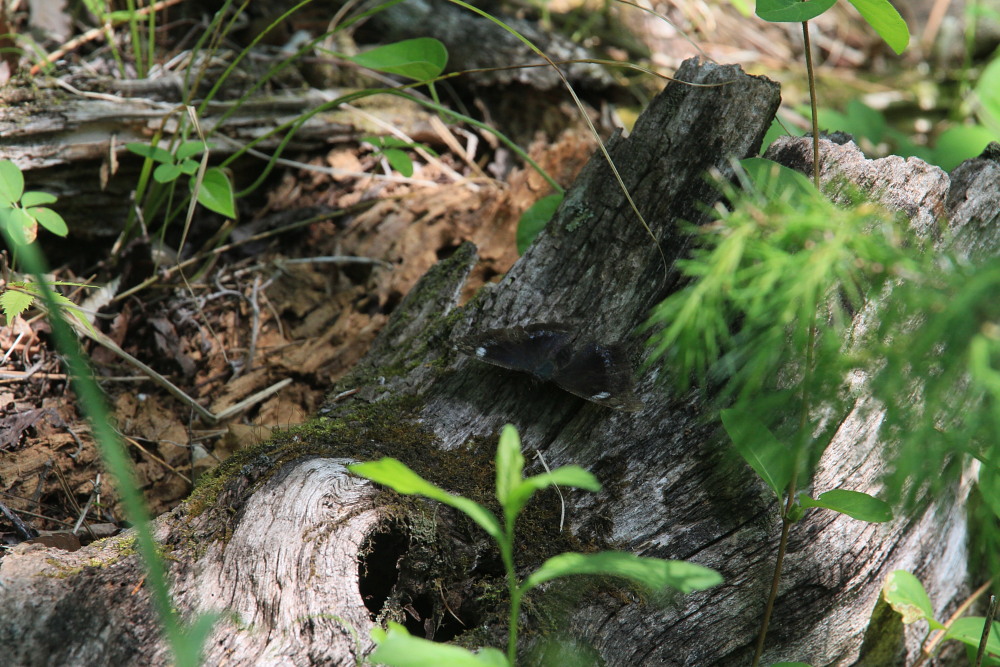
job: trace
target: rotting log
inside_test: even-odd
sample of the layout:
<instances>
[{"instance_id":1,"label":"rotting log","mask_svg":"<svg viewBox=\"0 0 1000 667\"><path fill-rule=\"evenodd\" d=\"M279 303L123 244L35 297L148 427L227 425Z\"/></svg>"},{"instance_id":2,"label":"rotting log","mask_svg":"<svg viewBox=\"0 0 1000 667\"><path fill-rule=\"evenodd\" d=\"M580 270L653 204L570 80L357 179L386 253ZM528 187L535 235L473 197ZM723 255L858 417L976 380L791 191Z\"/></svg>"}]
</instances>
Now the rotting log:
<instances>
[{"instance_id":1,"label":"rotting log","mask_svg":"<svg viewBox=\"0 0 1000 667\"><path fill-rule=\"evenodd\" d=\"M590 470L605 484L600 494L566 493L567 528L560 532L558 497L540 493L519 539L520 565L530 567L558 550L611 546L646 556L691 560L721 571L726 583L709 591L655 602L606 582L556 581L530 599L522 620L526 647L554 635L608 665L748 665L771 575L780 523L770 494L745 466L732 460L697 396L665 393L653 370L639 377L636 391L646 404L638 413L612 410L456 354L453 341L471 331L542 321L572 323L591 339L626 342L638 359L644 351L632 332L654 304L677 286L670 266L689 249L681 221L699 223L718 194L703 176L710 167L730 175L730 159L755 154L779 102L778 85L733 67L687 62L640 118L629 138L613 137L607 148L651 229L638 223L600 155L586 167L547 229L505 277L461 309L455 302L476 254L467 244L428 273L403 301L361 365L334 390L358 388L347 402L329 400L312 423L233 457L183 505L156 520L156 535L164 547L179 611L229 610L206 646L206 664L350 664L373 647L367 635L375 620L393 618L430 637L502 646L503 613L482 599L498 588L498 555L481 534L446 509L398 497L345 473L344 462L393 455L444 487L488 503L495 436L505 422L518 426L529 460L537 449L550 467L574 463ZM914 657L920 637L875 609L882 580L892 569L907 568L927 585L937 618L947 616L966 593L964 488L950 504L931 504L920 513L885 524L867 524L833 513L811 512L794 530L764 662L798 659L816 664L904 664ZM10 664L165 664L168 658L144 587L142 566L126 535L70 553L43 548L9 554L0 565L0 643ZM878 417L859 401L822 459L814 484L818 492L849 480L852 489L876 491L883 462L876 436ZM959 186L939 171L911 160L904 165L928 175L927 187L887 203L915 219L976 215L951 195ZM826 177L836 177L834 156L848 156L871 169L874 193L885 170L864 160L854 148L822 143ZM878 626L879 644L864 641L872 614L889 622ZM805 151L803 139L782 144L786 154ZM968 178L998 167L985 159Z\"/></svg>"}]
</instances>

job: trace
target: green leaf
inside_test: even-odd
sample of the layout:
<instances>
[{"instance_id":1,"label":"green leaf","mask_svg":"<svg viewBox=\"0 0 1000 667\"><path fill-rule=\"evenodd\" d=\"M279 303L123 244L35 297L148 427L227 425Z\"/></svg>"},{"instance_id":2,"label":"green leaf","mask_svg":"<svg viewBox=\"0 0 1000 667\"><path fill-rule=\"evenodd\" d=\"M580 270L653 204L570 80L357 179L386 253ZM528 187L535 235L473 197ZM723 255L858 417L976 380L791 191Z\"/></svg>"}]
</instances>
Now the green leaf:
<instances>
[{"instance_id":1,"label":"green leaf","mask_svg":"<svg viewBox=\"0 0 1000 667\"><path fill-rule=\"evenodd\" d=\"M511 493L522 483L524 459L521 449L522 445L516 428L511 424L506 424L501 431L495 459L496 496L501 506L509 516L515 517L521 508L511 507Z\"/></svg>"},{"instance_id":2,"label":"green leaf","mask_svg":"<svg viewBox=\"0 0 1000 667\"><path fill-rule=\"evenodd\" d=\"M172 163L167 164L161 164L157 166L153 173L154 180L162 184L173 182L181 175L181 167Z\"/></svg>"},{"instance_id":3,"label":"green leaf","mask_svg":"<svg viewBox=\"0 0 1000 667\"><path fill-rule=\"evenodd\" d=\"M555 213L563 199L563 194L557 193L541 198L525 211L520 218L516 235L516 241L518 252L522 254L538 235Z\"/></svg>"},{"instance_id":4,"label":"green leaf","mask_svg":"<svg viewBox=\"0 0 1000 667\"><path fill-rule=\"evenodd\" d=\"M942 640L955 639L969 646L978 647L986 619L982 617L962 617L953 622ZM1000 622L994 621L987 643L987 652L994 655L1000 655Z\"/></svg>"},{"instance_id":5,"label":"green leaf","mask_svg":"<svg viewBox=\"0 0 1000 667\"><path fill-rule=\"evenodd\" d=\"M408 154L402 150L394 148L388 148L382 151L382 153L388 161L391 167L403 176L408 178L412 176L414 172L414 168L413 163Z\"/></svg>"},{"instance_id":6,"label":"green leaf","mask_svg":"<svg viewBox=\"0 0 1000 667\"><path fill-rule=\"evenodd\" d=\"M24 193L21 199L21 205L26 208L46 204L54 203L58 200L55 196L45 192L33 191L29 191Z\"/></svg>"},{"instance_id":7,"label":"green leaf","mask_svg":"<svg viewBox=\"0 0 1000 667\"><path fill-rule=\"evenodd\" d=\"M793 452L776 438L764 424L748 411L739 411L735 409L722 410L720 415L726 431L739 453L744 459L770 487L780 501L791 478L794 462Z\"/></svg>"},{"instance_id":8,"label":"green leaf","mask_svg":"<svg viewBox=\"0 0 1000 667\"><path fill-rule=\"evenodd\" d=\"M822 14L835 4L836 0L809 0L805 2L798 0L758 0L756 6L756 13L759 18L769 22L804 22Z\"/></svg>"},{"instance_id":9,"label":"green leaf","mask_svg":"<svg viewBox=\"0 0 1000 667\"><path fill-rule=\"evenodd\" d=\"M62 217L56 212L46 207L34 207L27 209L27 213L37 221L37 223L52 233L64 237L68 235L68 227Z\"/></svg>"},{"instance_id":10,"label":"green leaf","mask_svg":"<svg viewBox=\"0 0 1000 667\"><path fill-rule=\"evenodd\" d=\"M399 493L407 495L421 495L453 507L466 514L497 541L504 539L504 533L496 517L484 507L469 499L452 494L425 480L401 462L393 458L385 457L378 461L353 464L347 467L353 473L389 487Z\"/></svg>"},{"instance_id":11,"label":"green leaf","mask_svg":"<svg viewBox=\"0 0 1000 667\"><path fill-rule=\"evenodd\" d=\"M349 58L353 62L367 68L392 74L397 74L418 81L434 79L442 73L447 62L447 50L441 42L432 38L415 38L377 47L366 52Z\"/></svg>"},{"instance_id":12,"label":"green leaf","mask_svg":"<svg viewBox=\"0 0 1000 667\"><path fill-rule=\"evenodd\" d=\"M216 166L206 170L198 195L198 202L207 208L228 218L235 219L236 215L234 193L230 182L225 172ZM194 178L191 182L192 190L194 185Z\"/></svg>"},{"instance_id":13,"label":"green leaf","mask_svg":"<svg viewBox=\"0 0 1000 667\"><path fill-rule=\"evenodd\" d=\"M177 164L177 166L182 173L191 176L195 175L198 171L200 167L200 163L191 159L186 159Z\"/></svg>"},{"instance_id":14,"label":"green leaf","mask_svg":"<svg viewBox=\"0 0 1000 667\"><path fill-rule=\"evenodd\" d=\"M888 521L893 518L891 507L883 501L864 493L845 489L834 489L821 494L816 500L804 494L800 495L799 502L804 507L813 507L830 509L847 515L860 520L875 523Z\"/></svg>"},{"instance_id":15,"label":"green leaf","mask_svg":"<svg viewBox=\"0 0 1000 667\"><path fill-rule=\"evenodd\" d=\"M930 623L931 629L940 629L945 627L934 620L931 602L921 582L912 574L904 570L896 570L888 575L882 587L882 594L886 601L895 611L901 615L903 624L910 624L919 620L926 620Z\"/></svg>"},{"instance_id":16,"label":"green leaf","mask_svg":"<svg viewBox=\"0 0 1000 667\"><path fill-rule=\"evenodd\" d=\"M510 667L506 657L502 652L494 648L483 648L477 653L452 644L445 644L411 636L402 625L390 621L388 633L376 627L371 633L373 639L378 645L376 649L368 658L371 663L387 665L395 667L440 667L446 665L450 667Z\"/></svg>"},{"instance_id":17,"label":"green leaf","mask_svg":"<svg viewBox=\"0 0 1000 667\"><path fill-rule=\"evenodd\" d=\"M175 161L173 155L168 151L160 147L142 143L134 143L126 143L126 148L130 151L138 155L163 164L171 164Z\"/></svg>"},{"instance_id":18,"label":"green leaf","mask_svg":"<svg viewBox=\"0 0 1000 667\"><path fill-rule=\"evenodd\" d=\"M507 514L512 517L516 517L527 503L535 491L554 485L580 488L595 492L600 491L601 486L597 479L589 472L578 466L565 466L552 471L527 478L513 487L504 506Z\"/></svg>"},{"instance_id":19,"label":"green leaf","mask_svg":"<svg viewBox=\"0 0 1000 667\"><path fill-rule=\"evenodd\" d=\"M20 170L11 160L0 160L0 205L5 204L11 205L19 202L24 191L24 179Z\"/></svg>"},{"instance_id":20,"label":"green leaf","mask_svg":"<svg viewBox=\"0 0 1000 667\"><path fill-rule=\"evenodd\" d=\"M1000 57L994 57L984 68L974 89L980 103L976 113L981 122L993 129L995 134L1000 131ZM1000 135L994 137L1000 140Z\"/></svg>"},{"instance_id":21,"label":"green leaf","mask_svg":"<svg viewBox=\"0 0 1000 667\"><path fill-rule=\"evenodd\" d=\"M888 0L849 0L863 17L876 31L897 55L901 54L907 47L910 35L905 22L897 11Z\"/></svg>"},{"instance_id":22,"label":"green leaf","mask_svg":"<svg viewBox=\"0 0 1000 667\"><path fill-rule=\"evenodd\" d=\"M0 208L0 222L9 232L14 243L20 245L26 245L34 241L37 235L37 222L22 209L18 208Z\"/></svg>"},{"instance_id":23,"label":"green leaf","mask_svg":"<svg viewBox=\"0 0 1000 667\"><path fill-rule=\"evenodd\" d=\"M931 155L932 162L946 171L950 171L956 167L965 160L977 157L990 142L998 139L998 135L982 125L963 125L951 127L943 131L938 137Z\"/></svg>"},{"instance_id":24,"label":"green leaf","mask_svg":"<svg viewBox=\"0 0 1000 667\"><path fill-rule=\"evenodd\" d=\"M550 558L524 580L521 587L524 592L542 583L560 577L572 575L600 575L621 577L654 590L660 590L668 587L687 593L712 587L722 583L723 579L719 573L709 568L685 561L638 557L630 553L618 551L608 551L588 554L576 553L562 553Z\"/></svg>"},{"instance_id":25,"label":"green leaf","mask_svg":"<svg viewBox=\"0 0 1000 667\"><path fill-rule=\"evenodd\" d=\"M0 311L2 311L6 319L8 325L13 318L21 314L29 308L35 299L34 295L18 290L8 289L0 294Z\"/></svg>"},{"instance_id":26,"label":"green leaf","mask_svg":"<svg viewBox=\"0 0 1000 667\"><path fill-rule=\"evenodd\" d=\"M180 145L176 150L175 156L179 162L199 154L208 150L208 146L204 143L200 141L187 141Z\"/></svg>"}]
</instances>

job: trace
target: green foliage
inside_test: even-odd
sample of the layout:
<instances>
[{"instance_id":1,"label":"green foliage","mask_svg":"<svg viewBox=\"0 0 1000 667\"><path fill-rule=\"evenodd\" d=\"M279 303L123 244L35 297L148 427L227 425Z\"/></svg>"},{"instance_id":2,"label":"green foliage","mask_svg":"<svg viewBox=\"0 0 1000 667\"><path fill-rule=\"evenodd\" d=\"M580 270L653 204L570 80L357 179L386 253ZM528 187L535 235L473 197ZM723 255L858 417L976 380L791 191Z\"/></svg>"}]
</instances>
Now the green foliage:
<instances>
[{"instance_id":1,"label":"green foliage","mask_svg":"<svg viewBox=\"0 0 1000 667\"><path fill-rule=\"evenodd\" d=\"M371 634L378 646L368 659L374 664L383 664L398 667L439 667L443 665L450 667L508 667L510 664L503 652L493 648L483 648L477 654L462 647L434 642L409 635L404 626L391 622L387 631L375 627Z\"/></svg>"},{"instance_id":2,"label":"green foliage","mask_svg":"<svg viewBox=\"0 0 1000 667\"><path fill-rule=\"evenodd\" d=\"M835 4L837 0L759 0L756 4L756 13L759 18L769 22L802 22L810 20L826 12Z\"/></svg>"},{"instance_id":3,"label":"green foliage","mask_svg":"<svg viewBox=\"0 0 1000 667\"><path fill-rule=\"evenodd\" d=\"M811 198L803 196L803 183L796 184L767 199L757 195L739 198L735 208L723 212L715 223L691 230L696 246L689 259L678 261L677 267L690 283L655 308L646 328L655 330L650 339L654 360L662 359L674 368L680 389L687 390L693 378L700 386L720 385L724 399L748 402L768 392L808 393L814 396L836 396L849 363L840 350L855 311L892 276L906 269L910 262L903 246L905 240L884 212L872 206L837 208L813 190ZM812 349L812 368L788 367L789 360L802 358L807 349Z\"/></svg>"},{"instance_id":4,"label":"green foliage","mask_svg":"<svg viewBox=\"0 0 1000 667\"><path fill-rule=\"evenodd\" d=\"M361 138L362 142L368 143L374 147L376 155L383 155L389 163L391 167L407 178L412 177L414 170L413 163L405 149L420 149L432 155L438 156L434 150L423 144L408 142L398 138L389 136L366 136Z\"/></svg>"},{"instance_id":5,"label":"green foliage","mask_svg":"<svg viewBox=\"0 0 1000 667\"><path fill-rule=\"evenodd\" d=\"M795 461L794 450L780 441L773 434L752 412L745 410L728 409L721 411L720 416L726 431L740 455L775 494L776 499L780 502L787 486L791 480Z\"/></svg>"},{"instance_id":6,"label":"green foliage","mask_svg":"<svg viewBox=\"0 0 1000 667\"><path fill-rule=\"evenodd\" d=\"M502 521L481 505L469 499L449 493L425 480L398 460L386 457L376 462L354 464L348 467L354 473L408 495L420 495L446 504L466 514L498 543L505 568L510 599L507 658L497 651L486 649L476 654L451 646L411 637L400 627L392 625L387 633L377 632L372 635L380 644L372 660L398 667L439 664L488 665L514 664L516 659L517 629L521 600L528 591L552 579L574 575L599 575L620 577L655 590L673 588L685 593L718 585L723 580L717 572L695 564L640 557L620 552L601 552L588 554L564 553L551 557L519 583L516 578L514 560L514 527L516 519L536 491L555 485L598 491L601 485L592 474L577 466L567 466L534 476L524 477L524 459L518 434L513 425L505 425L500 437L496 457L496 495L503 512Z\"/></svg>"},{"instance_id":7,"label":"green foliage","mask_svg":"<svg viewBox=\"0 0 1000 667\"><path fill-rule=\"evenodd\" d=\"M91 331L95 331L88 317L74 302L51 289L55 286L93 287L85 284L63 281L55 281L39 285L29 282L16 281L7 284L6 288L0 295L0 308L9 324L11 319L20 315L30 307L48 291L50 300L65 313L71 313L75 315L77 321Z\"/></svg>"},{"instance_id":8,"label":"green foliage","mask_svg":"<svg viewBox=\"0 0 1000 667\"><path fill-rule=\"evenodd\" d=\"M906 24L889 0L849 0L869 25L873 27L876 31L898 55L905 49L909 40L909 34ZM768 22L806 22L824 13L835 4L837 0L757 0L756 11L758 17Z\"/></svg>"},{"instance_id":9,"label":"green foliage","mask_svg":"<svg viewBox=\"0 0 1000 667\"><path fill-rule=\"evenodd\" d=\"M904 624L911 624L918 621L927 621L931 630L945 630L942 641L956 640L966 645L970 650L970 656L974 657L980 644L986 617L966 616L957 619L948 626L934 619L931 601L919 579L907 571L897 570L888 575L882 589L882 594L887 603L899 614ZM986 647L986 658L983 665L996 665L1000 652L1000 624L994 621Z\"/></svg>"},{"instance_id":10,"label":"green foliage","mask_svg":"<svg viewBox=\"0 0 1000 667\"><path fill-rule=\"evenodd\" d=\"M907 499L915 503L924 492L941 490L954 480L965 454L980 458L985 467L995 469L1000 457L1000 310L1000 258L991 258L975 263L942 253L899 285L880 312L873 345L871 361L880 363L872 381L873 391L886 408L883 430L887 438L898 444L888 488L897 496L907 489ZM947 468L952 474L941 474Z\"/></svg>"},{"instance_id":11,"label":"green foliage","mask_svg":"<svg viewBox=\"0 0 1000 667\"><path fill-rule=\"evenodd\" d=\"M560 192L543 197L537 201L523 213L519 221L516 236L516 243L519 254L523 254L552 217L564 199L564 194Z\"/></svg>"},{"instance_id":12,"label":"green foliage","mask_svg":"<svg viewBox=\"0 0 1000 667\"><path fill-rule=\"evenodd\" d=\"M861 492L843 489L833 489L823 493L817 498L812 498L804 494L799 495L799 504L805 508L826 508L845 514L859 520L873 523L886 522L893 518L890 506L883 501Z\"/></svg>"},{"instance_id":13,"label":"green foliage","mask_svg":"<svg viewBox=\"0 0 1000 667\"><path fill-rule=\"evenodd\" d=\"M59 236L67 236L68 228L60 214L43 205L57 202L57 198L47 193L35 191L24 191L24 178L19 168L11 160L0 160L0 227L6 232L8 241L15 247L33 242L37 235L37 229L39 225Z\"/></svg>"},{"instance_id":14,"label":"green foliage","mask_svg":"<svg viewBox=\"0 0 1000 667\"><path fill-rule=\"evenodd\" d=\"M192 157L209 150L212 145L199 141L187 141L179 144L173 152L164 149L155 144L129 143L125 145L129 151L158 164L152 174L154 181L162 185L171 184L184 174L191 177L188 183L191 191L198 190L197 201L210 210L231 219L235 219L236 215L234 192L231 182L226 172L217 167L208 167L200 181L197 175L202 165Z\"/></svg>"},{"instance_id":15,"label":"green foliage","mask_svg":"<svg viewBox=\"0 0 1000 667\"><path fill-rule=\"evenodd\" d=\"M365 52L348 58L356 64L371 69L401 76L417 81L428 81L441 75L447 63L448 55L445 46L438 40L431 38L417 38L404 40L376 47Z\"/></svg>"},{"instance_id":16,"label":"green foliage","mask_svg":"<svg viewBox=\"0 0 1000 667\"><path fill-rule=\"evenodd\" d=\"M128 520L135 529L137 546L147 568L145 582L149 586L153 603L162 624L176 664L182 667L195 667L199 665L203 643L218 616L214 614L200 614L187 624L180 618L171 599L165 571L135 477L132 462L115 429L101 390L85 360L76 337L63 317L56 294L46 286L42 278L46 271L40 252L33 243L21 248L21 258L26 269L34 277L34 283L48 313L53 338L58 349L65 359L68 373L72 380L73 388L90 423L93 435L98 444L107 469L114 477ZM8 244L12 240L6 229L0 229Z\"/></svg>"}]
</instances>

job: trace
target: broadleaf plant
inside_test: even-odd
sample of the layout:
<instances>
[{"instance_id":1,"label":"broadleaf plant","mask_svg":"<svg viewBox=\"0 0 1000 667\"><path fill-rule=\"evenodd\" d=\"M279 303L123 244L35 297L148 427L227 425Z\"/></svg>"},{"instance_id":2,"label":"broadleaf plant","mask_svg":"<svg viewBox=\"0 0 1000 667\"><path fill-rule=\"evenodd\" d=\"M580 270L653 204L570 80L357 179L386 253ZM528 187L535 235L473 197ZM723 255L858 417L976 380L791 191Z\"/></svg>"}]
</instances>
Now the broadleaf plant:
<instances>
[{"instance_id":1,"label":"broadleaf plant","mask_svg":"<svg viewBox=\"0 0 1000 667\"><path fill-rule=\"evenodd\" d=\"M495 493L502 509L502 521L477 502L450 493L425 480L398 460L387 458L374 462L352 464L348 468L354 473L404 494L419 495L444 503L466 514L489 534L498 545L504 566L510 599L508 618L508 643L506 655L486 648L478 653L409 636L400 626L390 626L388 633L376 629L372 634L380 646L371 656L372 660L397 667L413 667L436 664L459 664L473 666L516 664L518 622L522 598L530 590L552 579L574 575L599 575L620 577L654 590L671 588L685 593L718 585L723 579L714 570L692 563L640 557L625 552L565 553L551 557L521 581L517 580L514 557L514 526L518 516L535 491L555 485L598 491L601 485L592 474L578 466L566 466L535 476L523 477L524 459L518 434L513 425L506 425L500 435L496 457Z\"/></svg>"}]
</instances>

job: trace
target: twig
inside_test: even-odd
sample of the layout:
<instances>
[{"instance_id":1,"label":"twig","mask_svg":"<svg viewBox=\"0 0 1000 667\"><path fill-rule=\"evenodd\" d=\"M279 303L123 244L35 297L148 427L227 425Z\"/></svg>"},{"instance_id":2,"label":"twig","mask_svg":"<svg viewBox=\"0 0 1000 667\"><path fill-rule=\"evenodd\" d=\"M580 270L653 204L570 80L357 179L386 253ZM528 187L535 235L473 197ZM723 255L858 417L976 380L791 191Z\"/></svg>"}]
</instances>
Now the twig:
<instances>
[{"instance_id":1,"label":"twig","mask_svg":"<svg viewBox=\"0 0 1000 667\"><path fill-rule=\"evenodd\" d=\"M124 440L133 445L147 456L166 468L187 483L190 484L192 483L191 479L176 469L160 457L150 451L136 440L136 439L123 434L122 436Z\"/></svg>"},{"instance_id":2,"label":"twig","mask_svg":"<svg viewBox=\"0 0 1000 667\"><path fill-rule=\"evenodd\" d=\"M990 595L990 602L984 624L983 631L981 637L975 662L975 667L981 667L994 618L996 613L998 600L995 595Z\"/></svg>"},{"instance_id":3,"label":"twig","mask_svg":"<svg viewBox=\"0 0 1000 667\"><path fill-rule=\"evenodd\" d=\"M101 474L98 473L93 484L93 489L72 530L72 534L76 535L89 510L99 492L101 478Z\"/></svg>"}]
</instances>

